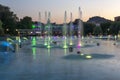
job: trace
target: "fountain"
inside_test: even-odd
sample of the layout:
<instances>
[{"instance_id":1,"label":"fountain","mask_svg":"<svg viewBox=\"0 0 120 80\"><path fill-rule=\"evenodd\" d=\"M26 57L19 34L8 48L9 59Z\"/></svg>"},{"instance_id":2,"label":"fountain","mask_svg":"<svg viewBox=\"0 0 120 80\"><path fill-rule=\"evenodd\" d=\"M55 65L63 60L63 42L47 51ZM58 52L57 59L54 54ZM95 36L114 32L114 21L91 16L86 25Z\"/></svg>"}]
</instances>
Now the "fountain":
<instances>
[{"instance_id":1,"label":"fountain","mask_svg":"<svg viewBox=\"0 0 120 80\"><path fill-rule=\"evenodd\" d=\"M0 41L0 52L15 52L14 48L9 42L5 41Z\"/></svg>"},{"instance_id":2,"label":"fountain","mask_svg":"<svg viewBox=\"0 0 120 80\"><path fill-rule=\"evenodd\" d=\"M77 44L78 51L80 51L80 47L82 46L81 41L82 36L83 38L83 32L82 19L81 21L82 16L82 12L79 6L79 14L80 12L79 17L80 21L79 19L78 30L78 46ZM78 52L78 53L79 53L80 52Z\"/></svg>"},{"instance_id":3,"label":"fountain","mask_svg":"<svg viewBox=\"0 0 120 80\"><path fill-rule=\"evenodd\" d=\"M40 34L42 32L41 23L41 13L39 11L39 21L38 26L39 24L38 28L40 29Z\"/></svg>"},{"instance_id":4,"label":"fountain","mask_svg":"<svg viewBox=\"0 0 120 80\"><path fill-rule=\"evenodd\" d=\"M47 42L47 48L51 48L51 40L52 30L51 26L52 27L50 23L50 11L48 14L48 19L47 24L46 28L47 26L47 39L48 37Z\"/></svg>"},{"instance_id":5,"label":"fountain","mask_svg":"<svg viewBox=\"0 0 120 80\"><path fill-rule=\"evenodd\" d=\"M86 44L84 41L86 41L85 38L83 42L83 35L84 35L82 21L81 17L82 19L82 12L79 7L79 20L80 18L78 25L78 38L76 39L73 38L73 33L74 27L72 21L72 13L70 13L70 26L69 30L70 28L69 34L69 38L68 35L67 18L67 13L65 10L64 17L64 23L62 27L62 35L63 35L61 39L59 38L61 37L52 37L52 27L50 19L51 19L51 15L49 11L48 15L46 11L45 14L45 20L46 22L44 30L45 35L44 36L44 40L43 37L40 41L40 44L36 45L31 45L35 47L35 46L41 48L49 48L47 49L52 48L61 48L65 49L69 48L70 52L71 52L74 50L72 49L77 47L80 52L80 48L84 46L85 47L87 46L85 45L89 43L87 42ZM77 44L72 40L77 40L78 43ZM41 15L39 12L40 17L41 19ZM43 40L43 44L42 42Z\"/></svg>"},{"instance_id":6,"label":"fountain","mask_svg":"<svg viewBox=\"0 0 120 80\"><path fill-rule=\"evenodd\" d=\"M45 33L44 38L44 44L46 47L47 43L47 38L46 34L47 34L46 26L45 25L44 35ZM47 25L47 12L45 12L45 19Z\"/></svg>"},{"instance_id":7,"label":"fountain","mask_svg":"<svg viewBox=\"0 0 120 80\"><path fill-rule=\"evenodd\" d=\"M70 19L70 44L68 44L72 46L73 44L73 39L72 41L73 37L72 38L73 34L73 28L72 17L72 13L69 15L71 16Z\"/></svg>"},{"instance_id":8,"label":"fountain","mask_svg":"<svg viewBox=\"0 0 120 80\"><path fill-rule=\"evenodd\" d=\"M64 19L63 32L63 40L64 38L63 43L63 48L68 48L67 43L67 26L66 22L67 18L67 12L65 11Z\"/></svg>"},{"instance_id":9,"label":"fountain","mask_svg":"<svg viewBox=\"0 0 120 80\"><path fill-rule=\"evenodd\" d=\"M77 54L80 54L80 56L84 56L86 58L90 58L88 59L92 58L92 56L83 54L83 48L86 47L90 47L94 45L92 44L93 45L89 44L88 45L88 40L84 39L84 30L82 20L82 12L79 6L79 17L78 30L78 38L77 49L77 51L78 49Z\"/></svg>"}]
</instances>

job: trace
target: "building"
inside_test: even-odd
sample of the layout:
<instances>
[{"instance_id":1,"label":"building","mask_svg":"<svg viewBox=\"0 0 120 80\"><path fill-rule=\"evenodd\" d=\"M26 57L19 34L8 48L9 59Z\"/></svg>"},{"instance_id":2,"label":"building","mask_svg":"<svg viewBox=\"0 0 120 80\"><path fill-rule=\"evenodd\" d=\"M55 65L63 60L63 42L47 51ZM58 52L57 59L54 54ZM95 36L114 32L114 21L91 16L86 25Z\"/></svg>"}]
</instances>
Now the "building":
<instances>
[{"instance_id":1,"label":"building","mask_svg":"<svg viewBox=\"0 0 120 80\"><path fill-rule=\"evenodd\" d=\"M120 16L118 16L114 18L114 21L120 21Z\"/></svg>"}]
</instances>

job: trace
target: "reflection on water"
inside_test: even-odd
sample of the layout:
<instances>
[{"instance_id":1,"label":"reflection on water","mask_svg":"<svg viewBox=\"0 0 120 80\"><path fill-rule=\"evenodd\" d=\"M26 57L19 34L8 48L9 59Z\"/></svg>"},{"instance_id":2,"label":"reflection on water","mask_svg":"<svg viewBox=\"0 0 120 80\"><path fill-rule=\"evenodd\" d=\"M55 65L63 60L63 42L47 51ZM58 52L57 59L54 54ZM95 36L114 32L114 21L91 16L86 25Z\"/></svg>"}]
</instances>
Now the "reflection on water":
<instances>
[{"instance_id":1,"label":"reflection on water","mask_svg":"<svg viewBox=\"0 0 120 80\"><path fill-rule=\"evenodd\" d=\"M72 54L62 57L63 59L74 60L84 60L97 59L103 59L101 60L105 59L109 59L115 56L113 55L106 54L100 53L94 53L90 54L83 54L85 55Z\"/></svg>"},{"instance_id":2,"label":"reflection on water","mask_svg":"<svg viewBox=\"0 0 120 80\"><path fill-rule=\"evenodd\" d=\"M50 56L51 52L50 48L47 49L48 56Z\"/></svg>"},{"instance_id":3,"label":"reflection on water","mask_svg":"<svg viewBox=\"0 0 120 80\"><path fill-rule=\"evenodd\" d=\"M33 46L32 51L33 59L36 59L36 48L34 47Z\"/></svg>"},{"instance_id":4,"label":"reflection on water","mask_svg":"<svg viewBox=\"0 0 120 80\"><path fill-rule=\"evenodd\" d=\"M13 39L11 38L7 38L3 37L5 38L1 40L0 43L0 65L5 64L9 64L11 61L14 55L15 58L14 54L15 56L15 53L13 52L18 51L18 46L17 42L18 38Z\"/></svg>"},{"instance_id":5,"label":"reflection on water","mask_svg":"<svg viewBox=\"0 0 120 80\"><path fill-rule=\"evenodd\" d=\"M3 64L9 64L11 61L14 55L14 53L10 52L0 52L0 65Z\"/></svg>"},{"instance_id":6,"label":"reflection on water","mask_svg":"<svg viewBox=\"0 0 120 80\"><path fill-rule=\"evenodd\" d=\"M67 49L64 49L64 55L67 55Z\"/></svg>"},{"instance_id":7,"label":"reflection on water","mask_svg":"<svg viewBox=\"0 0 120 80\"><path fill-rule=\"evenodd\" d=\"M32 42L32 46L36 46L36 39L37 38L33 37Z\"/></svg>"},{"instance_id":8,"label":"reflection on water","mask_svg":"<svg viewBox=\"0 0 120 80\"><path fill-rule=\"evenodd\" d=\"M32 47L32 51L33 59L36 59L36 47ZM36 39L37 38L33 37L32 42L32 46L36 46Z\"/></svg>"},{"instance_id":9,"label":"reflection on water","mask_svg":"<svg viewBox=\"0 0 120 80\"><path fill-rule=\"evenodd\" d=\"M18 49L19 45L18 44L14 44L15 53L16 52L18 52Z\"/></svg>"}]
</instances>

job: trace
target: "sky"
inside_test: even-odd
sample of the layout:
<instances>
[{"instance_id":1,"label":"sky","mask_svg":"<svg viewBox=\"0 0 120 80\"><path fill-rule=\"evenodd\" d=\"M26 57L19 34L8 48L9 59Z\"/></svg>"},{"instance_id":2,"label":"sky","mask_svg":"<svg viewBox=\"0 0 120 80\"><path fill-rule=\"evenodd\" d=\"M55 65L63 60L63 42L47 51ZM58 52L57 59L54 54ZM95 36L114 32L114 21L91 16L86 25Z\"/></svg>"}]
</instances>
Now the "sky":
<instances>
[{"instance_id":1,"label":"sky","mask_svg":"<svg viewBox=\"0 0 120 80\"><path fill-rule=\"evenodd\" d=\"M105 18L107 19L114 20L114 17L119 16L120 16L120 0L0 0L0 4L10 7L10 10L14 12L19 18L24 18L22 17L28 16L32 17L32 20L35 21L39 21L39 11L41 14L41 22L45 23L45 11L51 13L51 22L55 22L59 24L63 23L64 21L64 16L65 10L67 13L67 22L71 21L70 20L70 13L72 13L73 17L73 21L78 18L79 18L79 12L78 8L80 7L82 11L82 19L83 21L87 21L90 17L96 16L100 16Z\"/></svg>"}]
</instances>

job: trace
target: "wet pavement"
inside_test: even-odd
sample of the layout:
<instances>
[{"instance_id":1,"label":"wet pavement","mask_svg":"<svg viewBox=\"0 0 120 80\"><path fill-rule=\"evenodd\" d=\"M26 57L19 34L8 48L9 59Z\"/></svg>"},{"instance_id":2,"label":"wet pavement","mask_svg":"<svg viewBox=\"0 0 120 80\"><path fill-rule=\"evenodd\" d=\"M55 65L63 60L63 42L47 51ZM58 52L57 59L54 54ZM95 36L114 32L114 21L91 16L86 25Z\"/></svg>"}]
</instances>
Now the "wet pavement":
<instances>
[{"instance_id":1,"label":"wet pavement","mask_svg":"<svg viewBox=\"0 0 120 80\"><path fill-rule=\"evenodd\" d=\"M41 48L32 46L32 44L23 44L21 48L20 48L18 44L15 53L9 52L11 53L0 53L0 80L120 80L120 75L119 77L120 71L120 49L119 45L114 45L114 41L106 40L99 40L100 45L91 47L83 48L81 50L84 55L77 54L77 48L75 48L74 47L73 52L69 52L69 49L52 48L52 49ZM85 57L88 55L89 55L93 58L88 59ZM37 43L39 44L41 42L37 41L36 40L36 45Z\"/></svg>"}]
</instances>

